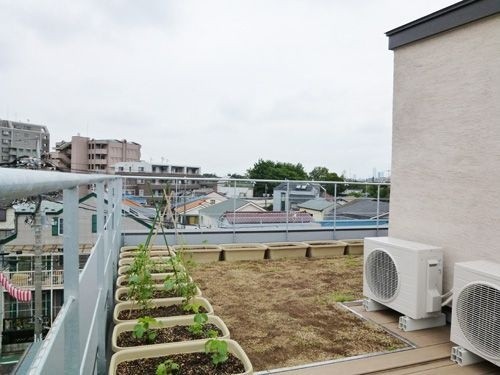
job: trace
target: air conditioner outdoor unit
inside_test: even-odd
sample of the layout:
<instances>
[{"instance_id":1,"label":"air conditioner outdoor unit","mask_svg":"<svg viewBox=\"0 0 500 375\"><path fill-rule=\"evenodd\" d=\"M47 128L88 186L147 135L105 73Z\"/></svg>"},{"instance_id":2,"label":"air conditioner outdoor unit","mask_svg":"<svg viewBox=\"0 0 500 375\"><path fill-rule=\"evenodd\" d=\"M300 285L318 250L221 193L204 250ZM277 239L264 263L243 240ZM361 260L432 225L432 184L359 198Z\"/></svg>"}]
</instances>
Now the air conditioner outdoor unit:
<instances>
[{"instance_id":1,"label":"air conditioner outdoor unit","mask_svg":"<svg viewBox=\"0 0 500 375\"><path fill-rule=\"evenodd\" d=\"M364 257L363 294L372 301L397 311L407 316L400 320L400 328L407 330L422 329L445 324L445 316L441 313L442 275L442 251L439 247L388 237L376 237L372 238L365 238ZM412 327L406 327L405 319L420 320L420 324L412 323Z\"/></svg>"},{"instance_id":2,"label":"air conditioner outdoor unit","mask_svg":"<svg viewBox=\"0 0 500 375\"><path fill-rule=\"evenodd\" d=\"M451 332L450 340L470 352L499 366L500 366L500 264L488 261L481 260L468 262L456 263L454 268L453 301ZM467 364L464 356L460 355L452 356L453 360L462 365ZM454 354L459 354L461 350L456 350Z\"/></svg>"}]
</instances>

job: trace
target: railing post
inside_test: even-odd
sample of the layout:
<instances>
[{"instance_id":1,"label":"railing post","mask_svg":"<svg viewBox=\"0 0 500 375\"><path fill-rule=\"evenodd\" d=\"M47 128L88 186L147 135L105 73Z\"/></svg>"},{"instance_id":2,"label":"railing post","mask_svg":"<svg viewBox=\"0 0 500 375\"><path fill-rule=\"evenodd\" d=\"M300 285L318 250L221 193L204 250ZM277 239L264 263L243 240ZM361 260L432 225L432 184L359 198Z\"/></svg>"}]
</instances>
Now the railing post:
<instances>
[{"instance_id":1,"label":"railing post","mask_svg":"<svg viewBox=\"0 0 500 375\"><path fill-rule=\"evenodd\" d=\"M287 183L287 189L285 205L286 215L286 228L285 241L288 241L289 237L289 213L291 209L290 194L290 184L288 180Z\"/></svg>"},{"instance_id":2,"label":"railing post","mask_svg":"<svg viewBox=\"0 0 500 375\"><path fill-rule=\"evenodd\" d=\"M336 237L336 220L337 202L337 183L335 183L334 186L334 208L333 227L333 238L335 241Z\"/></svg>"},{"instance_id":3,"label":"railing post","mask_svg":"<svg viewBox=\"0 0 500 375\"><path fill-rule=\"evenodd\" d=\"M101 309L103 316L107 317L106 302L107 294L103 292L107 284L104 279L105 273L105 265L104 228L104 182L100 182L96 184L97 204L97 216L96 220L97 232L97 238L101 237L99 241L97 241L97 247L95 250L97 257L97 283L101 298L97 304L103 308ZM99 319L99 326L98 330L99 334L97 354L97 369L99 374L106 374L106 319Z\"/></svg>"},{"instance_id":4,"label":"railing post","mask_svg":"<svg viewBox=\"0 0 500 375\"><path fill-rule=\"evenodd\" d=\"M236 181L234 181L233 188L233 243L236 242L236 229L235 225L236 225L235 219L236 203Z\"/></svg>"},{"instance_id":5,"label":"railing post","mask_svg":"<svg viewBox=\"0 0 500 375\"><path fill-rule=\"evenodd\" d=\"M63 190L64 220L64 237L63 241L64 253L64 302L70 304L69 309L68 316L64 326L65 337L64 354L64 369L66 374L75 374L79 372L81 358L80 335L79 328L80 324L79 319L79 255L78 210L78 187Z\"/></svg>"},{"instance_id":6,"label":"railing post","mask_svg":"<svg viewBox=\"0 0 500 375\"><path fill-rule=\"evenodd\" d=\"M381 186L382 185L378 184L377 189L377 204L376 223L376 235L378 238L379 234L379 224L380 206L380 190Z\"/></svg>"}]
</instances>

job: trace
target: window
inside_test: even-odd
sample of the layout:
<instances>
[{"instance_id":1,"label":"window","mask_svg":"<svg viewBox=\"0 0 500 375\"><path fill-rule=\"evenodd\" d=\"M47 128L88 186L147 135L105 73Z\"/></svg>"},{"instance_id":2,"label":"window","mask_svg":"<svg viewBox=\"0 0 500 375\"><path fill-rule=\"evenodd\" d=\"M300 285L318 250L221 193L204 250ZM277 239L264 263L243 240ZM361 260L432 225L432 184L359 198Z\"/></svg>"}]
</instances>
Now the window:
<instances>
[{"instance_id":1,"label":"window","mask_svg":"<svg viewBox=\"0 0 500 375\"><path fill-rule=\"evenodd\" d=\"M120 171L124 171L124 167L118 167L119 172Z\"/></svg>"},{"instance_id":2,"label":"window","mask_svg":"<svg viewBox=\"0 0 500 375\"><path fill-rule=\"evenodd\" d=\"M144 190L143 189L139 189L139 196L142 196L140 197L144 196Z\"/></svg>"},{"instance_id":3,"label":"window","mask_svg":"<svg viewBox=\"0 0 500 375\"><path fill-rule=\"evenodd\" d=\"M144 167L138 167L138 171L140 172L144 172Z\"/></svg>"},{"instance_id":4,"label":"window","mask_svg":"<svg viewBox=\"0 0 500 375\"><path fill-rule=\"evenodd\" d=\"M64 235L63 234L63 218L54 217L52 221L52 236Z\"/></svg>"},{"instance_id":5,"label":"window","mask_svg":"<svg viewBox=\"0 0 500 375\"><path fill-rule=\"evenodd\" d=\"M145 180L143 179L137 179L137 183L140 184L145 184Z\"/></svg>"},{"instance_id":6,"label":"window","mask_svg":"<svg viewBox=\"0 0 500 375\"><path fill-rule=\"evenodd\" d=\"M6 214L7 210L2 208L0 208L0 222L5 222L6 220Z\"/></svg>"},{"instance_id":7,"label":"window","mask_svg":"<svg viewBox=\"0 0 500 375\"><path fill-rule=\"evenodd\" d=\"M91 229L92 233L97 233L97 216L96 214L92 214L91 221Z\"/></svg>"}]
</instances>

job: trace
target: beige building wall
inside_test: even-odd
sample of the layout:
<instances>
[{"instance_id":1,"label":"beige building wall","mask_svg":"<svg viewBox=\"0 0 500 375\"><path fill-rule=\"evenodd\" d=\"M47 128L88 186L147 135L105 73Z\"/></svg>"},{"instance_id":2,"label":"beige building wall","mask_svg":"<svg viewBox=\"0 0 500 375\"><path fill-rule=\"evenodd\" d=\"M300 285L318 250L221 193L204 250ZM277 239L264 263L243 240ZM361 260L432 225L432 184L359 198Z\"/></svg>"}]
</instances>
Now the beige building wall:
<instances>
[{"instance_id":1,"label":"beige building wall","mask_svg":"<svg viewBox=\"0 0 500 375\"><path fill-rule=\"evenodd\" d=\"M452 286L453 268L455 262L479 259L487 259L500 262L500 14L394 49L394 91L392 180L389 236L442 246L444 250L444 287L447 291Z\"/></svg>"},{"instance_id":2,"label":"beige building wall","mask_svg":"<svg viewBox=\"0 0 500 375\"><path fill-rule=\"evenodd\" d=\"M89 138L85 137L77 136L73 136L71 140L71 171L76 173L80 172L84 173L89 170L88 145Z\"/></svg>"}]
</instances>

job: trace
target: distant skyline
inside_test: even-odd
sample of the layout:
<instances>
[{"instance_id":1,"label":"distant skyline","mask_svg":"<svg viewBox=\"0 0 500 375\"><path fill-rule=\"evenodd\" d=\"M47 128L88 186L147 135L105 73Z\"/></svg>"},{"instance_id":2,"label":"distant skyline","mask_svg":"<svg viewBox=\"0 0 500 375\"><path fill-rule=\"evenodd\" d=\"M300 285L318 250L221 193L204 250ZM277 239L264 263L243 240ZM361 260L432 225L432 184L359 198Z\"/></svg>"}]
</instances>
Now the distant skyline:
<instances>
[{"instance_id":1,"label":"distant skyline","mask_svg":"<svg viewBox=\"0 0 500 375\"><path fill-rule=\"evenodd\" d=\"M51 146L76 134L93 138L116 138L141 143L143 160L200 166L203 173L245 173L259 158L302 164L309 173L315 166L325 166L331 171L359 177L372 177L374 167L379 172L390 170L391 145L393 52L388 50L385 32L457 2L441 0L403 1L391 0L325 1L321 0L183 1L102 1L94 0L66 2L35 0L17 2L0 0L0 118L46 125L51 133Z\"/></svg>"}]
</instances>

